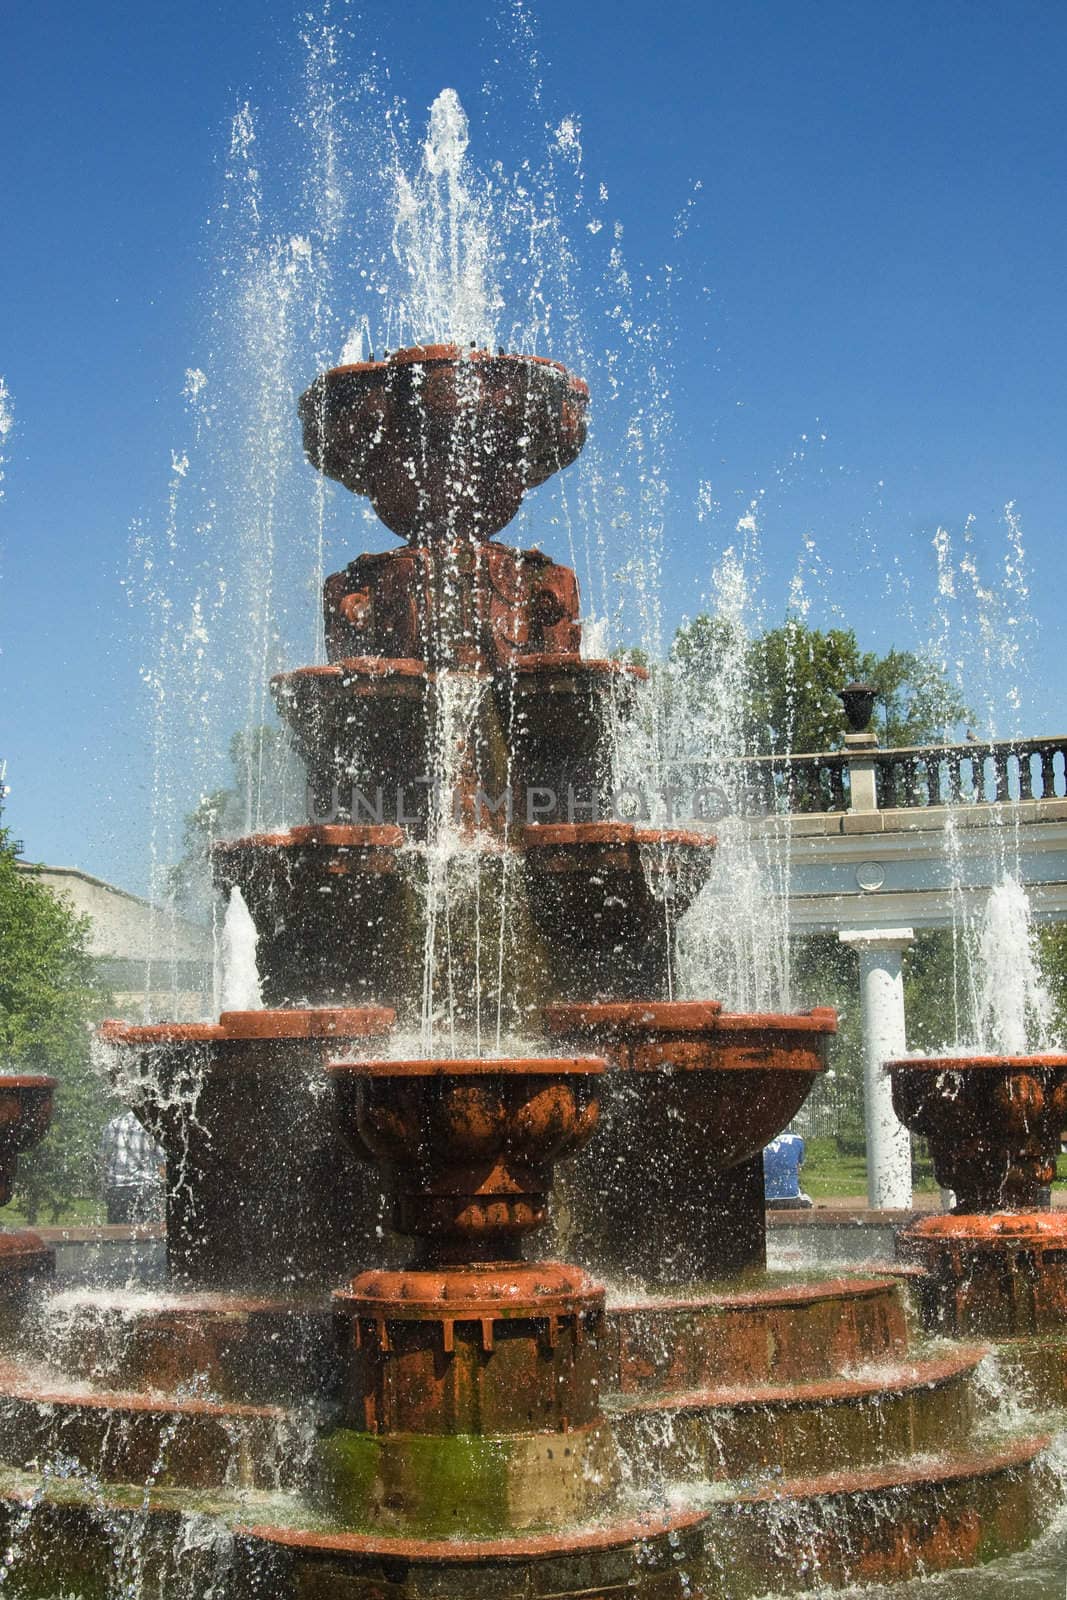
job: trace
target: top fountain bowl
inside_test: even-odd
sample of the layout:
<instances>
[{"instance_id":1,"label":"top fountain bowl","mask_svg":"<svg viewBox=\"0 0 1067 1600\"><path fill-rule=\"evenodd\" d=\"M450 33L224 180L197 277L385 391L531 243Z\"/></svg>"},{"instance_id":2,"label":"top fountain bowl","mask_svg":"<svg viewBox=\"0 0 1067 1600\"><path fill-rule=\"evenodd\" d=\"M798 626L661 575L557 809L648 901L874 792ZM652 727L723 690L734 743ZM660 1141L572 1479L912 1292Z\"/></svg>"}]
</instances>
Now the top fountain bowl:
<instances>
[{"instance_id":1,"label":"top fountain bowl","mask_svg":"<svg viewBox=\"0 0 1067 1600\"><path fill-rule=\"evenodd\" d=\"M586 439L587 386L558 363L542 357L484 351L447 344L410 347L385 359L337 367L320 375L299 400L306 454L319 471L370 499L379 517L394 533L413 543L493 538L516 514L525 493L576 459Z\"/></svg>"}]
</instances>

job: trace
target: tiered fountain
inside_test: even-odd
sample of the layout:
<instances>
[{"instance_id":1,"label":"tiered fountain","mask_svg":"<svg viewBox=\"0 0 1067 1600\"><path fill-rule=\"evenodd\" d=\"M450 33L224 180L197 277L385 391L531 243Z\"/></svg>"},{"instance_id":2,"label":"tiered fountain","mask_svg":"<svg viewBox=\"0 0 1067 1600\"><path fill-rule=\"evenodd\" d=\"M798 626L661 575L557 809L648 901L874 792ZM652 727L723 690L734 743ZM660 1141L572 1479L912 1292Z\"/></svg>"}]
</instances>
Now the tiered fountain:
<instances>
[{"instance_id":1,"label":"tiered fountain","mask_svg":"<svg viewBox=\"0 0 1067 1600\"><path fill-rule=\"evenodd\" d=\"M955 1198L950 1213L921 1219L897 1238L898 1255L916 1269L914 1281L924 1322L934 1333L995 1339L1001 1366L1019 1390L1060 1408L1067 1397L1067 1213L1049 1208L1050 1192L1067 1117L1067 1054L1050 1049L1052 1001L1044 984L1030 926L1030 909L1022 884L1008 876L991 893L972 946L975 1000L974 1035L983 1043L943 1055L888 1062L897 1114L906 1125L928 1140L938 1180Z\"/></svg>"},{"instance_id":2,"label":"tiered fountain","mask_svg":"<svg viewBox=\"0 0 1067 1600\"><path fill-rule=\"evenodd\" d=\"M760 1151L804 1102L835 1025L832 1013L741 1016L670 998L671 930L706 875L715 841L700 831L646 829L609 819L611 733L639 669L581 657L575 575L540 553L492 544L531 487L576 459L585 435L586 387L551 360L438 346L326 372L300 402L312 463L370 500L406 548L359 558L325 583L328 664L284 674L272 686L308 771L321 821L220 846L218 882L241 890L257 926L266 1010L225 1013L216 1025L105 1026L114 1080L167 1150L169 1287L164 1294L63 1294L23 1321L0 1391L4 1592L368 1600L421 1596L742 1596L970 1563L1025 1541L1038 1523L1040 1439L975 1442L971 1381L981 1351L909 1355L898 1279L890 1275L784 1283L766 1275ZM556 1260L524 1261L520 1243L545 1225L553 1163L563 1160ZM549 817L549 791L600 811L586 821Z\"/></svg>"}]
</instances>

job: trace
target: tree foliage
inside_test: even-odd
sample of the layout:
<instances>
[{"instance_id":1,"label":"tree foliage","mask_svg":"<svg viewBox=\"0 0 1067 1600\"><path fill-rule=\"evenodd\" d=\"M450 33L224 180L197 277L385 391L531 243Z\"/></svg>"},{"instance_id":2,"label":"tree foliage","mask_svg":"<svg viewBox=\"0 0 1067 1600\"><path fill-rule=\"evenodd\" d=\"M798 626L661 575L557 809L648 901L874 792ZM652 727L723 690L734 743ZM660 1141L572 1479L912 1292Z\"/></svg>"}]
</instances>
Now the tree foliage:
<instances>
[{"instance_id":1,"label":"tree foliage","mask_svg":"<svg viewBox=\"0 0 1067 1600\"><path fill-rule=\"evenodd\" d=\"M113 1101L90 1063L91 1027L105 1012L108 996L99 984L88 942L91 924L18 865L18 850L6 829L0 828L0 1066L4 1072L47 1073L57 1078L56 1105L51 1130L41 1146L19 1158L15 1198L32 1222L43 1216L56 1221L77 1200L95 1197L98 1191L97 1154L102 1127L113 1111Z\"/></svg>"},{"instance_id":2,"label":"tree foliage","mask_svg":"<svg viewBox=\"0 0 1067 1600\"><path fill-rule=\"evenodd\" d=\"M883 746L897 746L945 739L970 713L940 667L919 653L892 649L884 656L862 651L852 629L818 630L794 618L749 640L723 619L700 615L677 630L671 651L672 661L686 673L689 693L702 690L710 700L720 694L723 682L740 683L743 700L739 718L744 754L788 754L838 749L847 726L839 691L855 679L870 681L877 693L872 726Z\"/></svg>"}]
</instances>

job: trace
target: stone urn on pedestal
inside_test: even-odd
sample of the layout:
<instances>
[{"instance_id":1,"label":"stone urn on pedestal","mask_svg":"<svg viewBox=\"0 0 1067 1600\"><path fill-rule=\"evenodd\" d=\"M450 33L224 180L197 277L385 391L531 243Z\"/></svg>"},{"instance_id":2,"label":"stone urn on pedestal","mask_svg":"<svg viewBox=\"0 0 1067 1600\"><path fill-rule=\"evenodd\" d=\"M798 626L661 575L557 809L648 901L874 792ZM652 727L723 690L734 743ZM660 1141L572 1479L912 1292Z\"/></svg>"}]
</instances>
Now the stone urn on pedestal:
<instances>
[{"instance_id":1,"label":"stone urn on pedestal","mask_svg":"<svg viewBox=\"0 0 1067 1600\"><path fill-rule=\"evenodd\" d=\"M956 1204L950 1213L922 1218L898 1236L898 1256L923 1268L919 1286L925 1322L939 1332L999 1336L1061 1331L1067 1314L1067 1214L1041 1208L1041 1191L1053 1182L1062 1133L1067 1124L1067 1053L1020 1056L1000 1055L902 1059L886 1063L892 1079L894 1108L904 1125L928 1140L938 1184L955 1192Z\"/></svg>"},{"instance_id":2,"label":"stone urn on pedestal","mask_svg":"<svg viewBox=\"0 0 1067 1600\"><path fill-rule=\"evenodd\" d=\"M342 1422L322 1447L322 1492L328 1508L352 1526L383 1526L419 1537L490 1536L584 1519L609 1501L616 1474L611 1436L599 1407L597 1339L603 1316L605 1292L577 1267L522 1260L521 1241L546 1221L552 1164L583 1146L596 1126L601 1059L534 1059L338 1061L329 1068L339 1090L343 1124L364 1155L383 1169L395 1230L417 1240L413 1257L405 1269L365 1271L334 1297L344 1359Z\"/></svg>"}]
</instances>

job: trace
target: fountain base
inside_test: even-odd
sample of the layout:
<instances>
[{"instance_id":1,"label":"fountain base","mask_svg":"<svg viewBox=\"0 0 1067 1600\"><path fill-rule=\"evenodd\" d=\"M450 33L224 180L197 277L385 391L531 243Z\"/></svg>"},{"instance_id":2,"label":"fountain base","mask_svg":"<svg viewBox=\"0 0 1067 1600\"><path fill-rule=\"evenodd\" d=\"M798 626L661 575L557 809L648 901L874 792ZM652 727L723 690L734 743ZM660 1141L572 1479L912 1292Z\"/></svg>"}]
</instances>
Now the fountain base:
<instances>
[{"instance_id":1,"label":"fountain base","mask_svg":"<svg viewBox=\"0 0 1067 1600\"><path fill-rule=\"evenodd\" d=\"M915 1286L924 1323L931 1331L948 1335L978 1335L994 1338L1061 1332L1067 1320L1067 1214L1052 1212L1005 1212L988 1214L952 1213L923 1218L897 1237L897 1258L922 1269Z\"/></svg>"},{"instance_id":2,"label":"fountain base","mask_svg":"<svg viewBox=\"0 0 1067 1600\"><path fill-rule=\"evenodd\" d=\"M604 1319L604 1291L578 1269L554 1263L501 1262L366 1272L333 1298L342 1344L344 1426L327 1436L319 1450L321 1502L348 1526L390 1528L419 1537L490 1536L587 1519L606 1503L618 1478L612 1433L599 1411L599 1341Z\"/></svg>"},{"instance_id":3,"label":"fountain base","mask_svg":"<svg viewBox=\"0 0 1067 1600\"><path fill-rule=\"evenodd\" d=\"M377 1529L422 1538L494 1538L529 1530L580 1525L602 1507L618 1477L613 1431L604 1419L568 1431L504 1434L391 1434L383 1436L347 1429L336 1430L321 1443L318 1454L321 1503L328 1513L348 1527Z\"/></svg>"},{"instance_id":4,"label":"fountain base","mask_svg":"<svg viewBox=\"0 0 1067 1600\"><path fill-rule=\"evenodd\" d=\"M379 1311L398 1307L402 1282L435 1294L460 1268L361 1275L364 1350L356 1351L349 1289L336 1309L346 1344L313 1373L289 1339L289 1405L271 1417L253 1349L279 1332L282 1305L178 1294L130 1313L139 1368L150 1332L208 1317L234 1321L234 1349L185 1347L166 1370L167 1393L115 1393L117 1340L102 1338L90 1382L65 1394L0 1382L0 1542L13 1553L3 1592L21 1600L69 1592L84 1600L111 1600L123 1582L161 1596L215 1593L219 1600L469 1600L473 1594L503 1600L679 1600L701 1594L739 1600L960 1567L1023 1547L1055 1509L1057 1498L1043 1459L1047 1439L981 1435L981 1393L970 1394L977 1352L910 1349L896 1276L778 1282L679 1299L645 1297L610 1306L599 1320L575 1267L513 1263L462 1269L482 1285L466 1306L444 1294L438 1307L457 1313L449 1357L440 1320L421 1329L416 1295L408 1298L409 1315L384 1318L390 1361L413 1382L402 1398L413 1406L426 1373L476 1371L478 1382L443 1384L429 1410L447 1394L513 1412L512 1432L472 1439L468 1427L409 1435L348 1427L331 1436L350 1488L361 1472L409 1493L413 1463L444 1508L447 1489L471 1489L471 1453L522 1486L509 1500L497 1481L473 1528L465 1499L462 1531L366 1493L359 1505L320 1509L331 1442L308 1462L309 1424L325 1395L351 1405L352 1389L336 1363L379 1351ZM503 1364L531 1354L530 1323L537 1322L537 1398L551 1394L555 1360L598 1357L591 1396L599 1399L627 1469L615 1508L576 1505L565 1472L550 1482L548 1448L595 1475L605 1434L574 1405L569 1427L521 1417L520 1392ZM493 1303L486 1287L506 1273L551 1290L525 1306ZM234 1389L234 1404L187 1398L206 1356L214 1384ZM580 1347L569 1335L565 1295L587 1309ZM299 1319L325 1334L324 1303L306 1300ZM63 1290L74 1340L89 1331ZM533 1506L529 1479L540 1475L547 1514ZM394 1388L371 1387L372 1415L390 1398ZM550 1305L557 1311L556 1356L549 1341ZM360 1460L342 1458L356 1435ZM481 1313L492 1307L488 1344ZM543 1525L518 1527L523 1512ZM105 1322L122 1313L108 1302Z\"/></svg>"}]
</instances>

